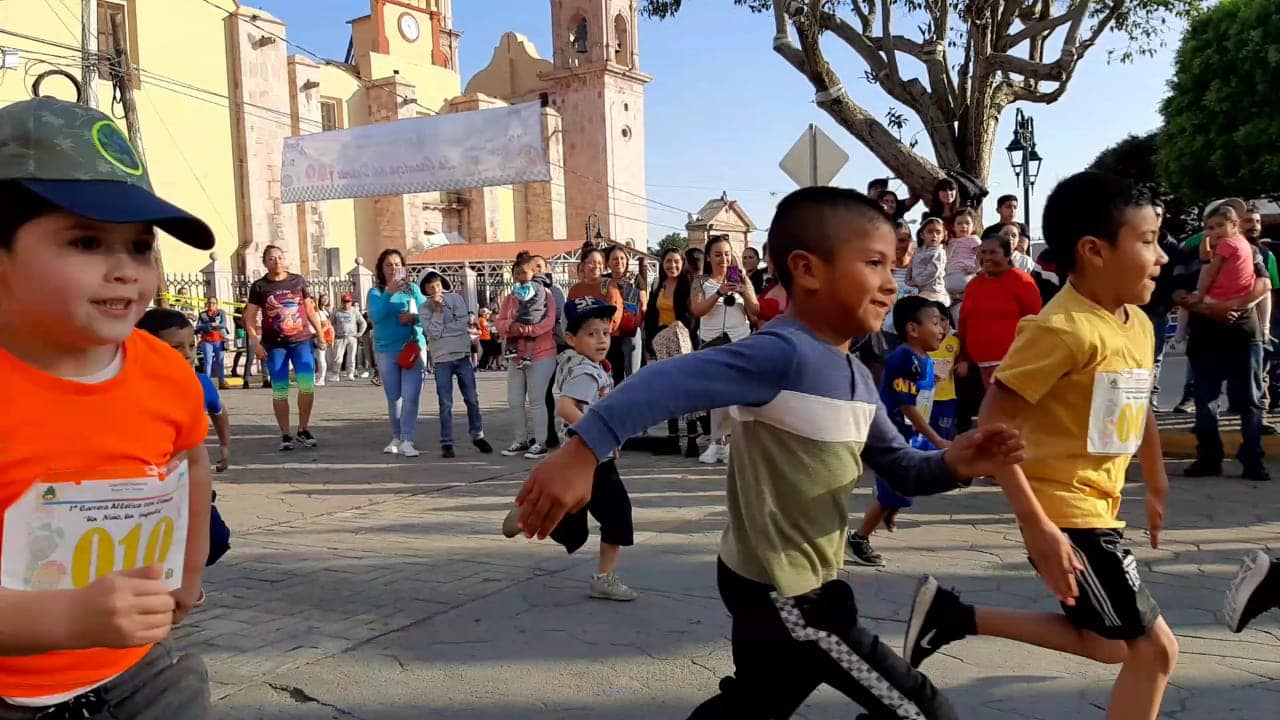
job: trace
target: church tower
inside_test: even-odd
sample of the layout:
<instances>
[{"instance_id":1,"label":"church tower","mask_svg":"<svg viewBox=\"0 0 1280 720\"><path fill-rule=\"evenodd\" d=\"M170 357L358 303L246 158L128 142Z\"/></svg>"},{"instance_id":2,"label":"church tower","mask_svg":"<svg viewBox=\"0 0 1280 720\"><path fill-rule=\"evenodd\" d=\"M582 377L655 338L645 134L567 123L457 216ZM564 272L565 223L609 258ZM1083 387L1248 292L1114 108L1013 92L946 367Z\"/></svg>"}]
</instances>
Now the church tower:
<instances>
[{"instance_id":1,"label":"church tower","mask_svg":"<svg viewBox=\"0 0 1280 720\"><path fill-rule=\"evenodd\" d=\"M637 29L637 0L551 0L554 52L553 69L541 77L550 85L549 102L562 118L568 239L582 238L589 217L596 214L601 231L609 240L646 250L648 238L645 175L644 87L652 78L638 70Z\"/></svg>"}]
</instances>

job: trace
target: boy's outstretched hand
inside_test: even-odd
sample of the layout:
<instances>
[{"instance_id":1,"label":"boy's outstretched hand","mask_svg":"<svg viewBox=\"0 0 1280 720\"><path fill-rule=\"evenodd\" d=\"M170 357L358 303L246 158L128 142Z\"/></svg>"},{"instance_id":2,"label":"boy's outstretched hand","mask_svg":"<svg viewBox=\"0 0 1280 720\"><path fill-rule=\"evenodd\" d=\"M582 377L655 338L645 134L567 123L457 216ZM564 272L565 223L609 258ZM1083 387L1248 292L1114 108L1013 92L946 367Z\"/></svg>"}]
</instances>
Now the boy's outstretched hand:
<instances>
[{"instance_id":1,"label":"boy's outstretched hand","mask_svg":"<svg viewBox=\"0 0 1280 720\"><path fill-rule=\"evenodd\" d=\"M584 507L590 499L595 469L598 463L596 456L580 437L573 436L559 449L534 466L516 498L516 504L521 508L519 526L527 538L545 539L565 515Z\"/></svg>"},{"instance_id":2,"label":"boy's outstretched hand","mask_svg":"<svg viewBox=\"0 0 1280 720\"><path fill-rule=\"evenodd\" d=\"M944 455L944 460L957 477L964 478L993 475L1002 468L1020 463L1024 460L1024 445L1017 431L1005 425L994 424L969 431L956 437Z\"/></svg>"}]
</instances>

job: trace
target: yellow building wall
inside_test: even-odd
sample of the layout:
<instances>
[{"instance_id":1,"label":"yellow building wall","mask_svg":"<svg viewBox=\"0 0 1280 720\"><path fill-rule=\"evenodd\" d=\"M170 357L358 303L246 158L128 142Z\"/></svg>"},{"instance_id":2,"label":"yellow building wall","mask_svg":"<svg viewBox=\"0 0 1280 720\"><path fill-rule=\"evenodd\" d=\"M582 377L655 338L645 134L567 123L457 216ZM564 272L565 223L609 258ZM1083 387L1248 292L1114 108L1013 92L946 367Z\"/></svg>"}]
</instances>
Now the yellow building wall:
<instances>
[{"instance_id":1,"label":"yellow building wall","mask_svg":"<svg viewBox=\"0 0 1280 720\"><path fill-rule=\"evenodd\" d=\"M135 61L144 71L135 93L147 164L156 193L206 221L215 232L219 256L230 259L237 242L230 111L226 97L228 93L225 34L222 19L227 14L199 0L128 0L134 5L130 18L136 18L137 56ZM35 12L29 2L0 2L0 27L79 48L81 21L80 0L49 0L51 8L43 5ZM32 77L51 66L30 61L42 59L57 63L79 78L78 60L68 58L74 51L0 34L0 46L18 49L24 57L19 70L0 71L0 105L30 98L30 82L23 77L30 68ZM160 244L167 273L196 273L209 263L209 254L167 239ZM49 93L72 101L70 84L54 78L46 83ZM97 83L99 107L110 114L112 93L108 82ZM212 0L229 11L233 0ZM27 51L64 56L57 59ZM156 78L148 73L163 75L166 79ZM287 116L278 119L288 125Z\"/></svg>"},{"instance_id":2,"label":"yellow building wall","mask_svg":"<svg viewBox=\"0 0 1280 720\"><path fill-rule=\"evenodd\" d=\"M367 123L367 107L364 96L364 88L348 72L333 66L321 66L319 70L320 94L323 98L341 101L341 124L345 129ZM326 248L340 248L343 265L342 272L347 272L354 266L357 255L357 218L356 201L349 199L326 201L320 204L326 214Z\"/></svg>"}]
</instances>

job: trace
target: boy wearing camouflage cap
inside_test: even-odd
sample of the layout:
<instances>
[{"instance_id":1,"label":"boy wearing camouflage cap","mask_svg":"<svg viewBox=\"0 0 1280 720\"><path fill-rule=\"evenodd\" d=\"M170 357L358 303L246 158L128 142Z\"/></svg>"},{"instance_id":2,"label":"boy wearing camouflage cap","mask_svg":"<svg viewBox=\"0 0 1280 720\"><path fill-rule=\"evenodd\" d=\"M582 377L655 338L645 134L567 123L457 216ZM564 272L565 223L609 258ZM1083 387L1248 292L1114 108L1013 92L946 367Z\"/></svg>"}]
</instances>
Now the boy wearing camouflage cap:
<instances>
[{"instance_id":1,"label":"boy wearing camouflage cap","mask_svg":"<svg viewBox=\"0 0 1280 720\"><path fill-rule=\"evenodd\" d=\"M97 110L44 97L0 107L0 439L0 631L0 718L186 719L208 717L208 673L198 656L178 654L166 636L196 604L208 549L211 482L201 388L190 368L172 348L134 327L160 285L155 256L157 228L198 249L211 250L215 240L205 223L154 195L145 165L118 126ZM89 428L69 441L74 428Z\"/></svg>"}]
</instances>

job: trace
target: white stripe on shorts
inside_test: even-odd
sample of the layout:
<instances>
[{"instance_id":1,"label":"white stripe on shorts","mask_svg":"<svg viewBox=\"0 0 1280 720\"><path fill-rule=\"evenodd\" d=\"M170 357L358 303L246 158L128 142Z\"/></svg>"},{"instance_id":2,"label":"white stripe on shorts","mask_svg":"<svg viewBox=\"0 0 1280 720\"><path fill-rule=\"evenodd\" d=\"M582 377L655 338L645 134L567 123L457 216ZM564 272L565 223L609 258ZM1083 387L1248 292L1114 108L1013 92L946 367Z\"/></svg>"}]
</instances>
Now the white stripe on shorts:
<instances>
[{"instance_id":1,"label":"white stripe on shorts","mask_svg":"<svg viewBox=\"0 0 1280 720\"><path fill-rule=\"evenodd\" d=\"M1081 576L1082 581L1080 585L1088 594L1092 603L1098 610L1103 620L1108 626L1117 627L1122 624L1114 610L1109 598L1106 594L1103 587L1096 576L1083 552L1068 538L1072 548L1083 569Z\"/></svg>"}]
</instances>

